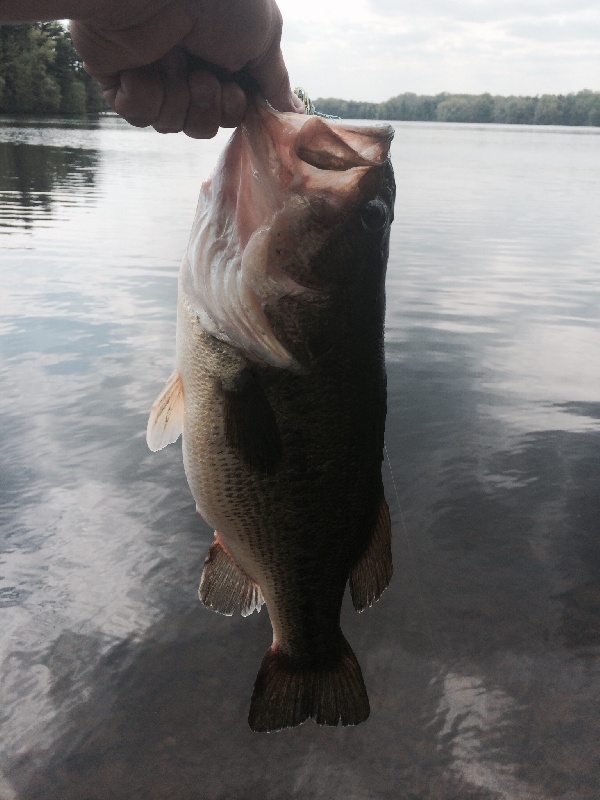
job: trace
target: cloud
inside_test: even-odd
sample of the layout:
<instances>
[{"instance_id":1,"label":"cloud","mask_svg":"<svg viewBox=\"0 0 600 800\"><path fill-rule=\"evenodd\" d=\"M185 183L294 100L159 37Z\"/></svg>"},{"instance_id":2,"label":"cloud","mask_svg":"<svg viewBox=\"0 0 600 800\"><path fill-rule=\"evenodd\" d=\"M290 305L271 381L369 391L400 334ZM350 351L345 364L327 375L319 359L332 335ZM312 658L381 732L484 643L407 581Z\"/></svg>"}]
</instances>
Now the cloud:
<instances>
[{"instance_id":1,"label":"cloud","mask_svg":"<svg viewBox=\"0 0 600 800\"><path fill-rule=\"evenodd\" d=\"M590 19L586 14L586 18L550 18L542 21L526 19L513 22L506 25L505 29L507 34L518 38L522 38L542 44L547 42L556 43L578 43L582 45L590 42L597 53L600 39L600 15Z\"/></svg>"},{"instance_id":2,"label":"cloud","mask_svg":"<svg viewBox=\"0 0 600 800\"><path fill-rule=\"evenodd\" d=\"M335 96L350 99L380 101L405 91L431 95L443 91L472 93L517 94L569 93L585 88L600 89L600 8L595 0L507 0L501 4L487 0L419 0L347 0L344 4L331 0L326 4L312 0L298 4L289 0L280 0L284 21L284 54L293 79L300 81L312 96Z\"/></svg>"},{"instance_id":3,"label":"cloud","mask_svg":"<svg viewBox=\"0 0 600 800\"><path fill-rule=\"evenodd\" d=\"M444 0L422 0L418 2L411 0L368 0L367 7L371 13L386 16L411 18L422 17L434 17L438 19L452 19L460 21L499 21L524 17L541 18L590 11L597 11L598 7L596 0L525 0L506 0L500 4L494 0L455 0L451 4Z\"/></svg>"}]
</instances>

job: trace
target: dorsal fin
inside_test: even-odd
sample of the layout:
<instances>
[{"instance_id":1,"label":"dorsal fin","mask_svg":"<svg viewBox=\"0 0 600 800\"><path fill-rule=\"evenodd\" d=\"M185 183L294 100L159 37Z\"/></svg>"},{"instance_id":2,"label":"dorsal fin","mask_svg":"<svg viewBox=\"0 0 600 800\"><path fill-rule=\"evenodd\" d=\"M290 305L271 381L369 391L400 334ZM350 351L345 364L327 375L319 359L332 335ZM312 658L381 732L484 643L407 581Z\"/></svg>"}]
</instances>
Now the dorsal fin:
<instances>
[{"instance_id":1,"label":"dorsal fin","mask_svg":"<svg viewBox=\"0 0 600 800\"><path fill-rule=\"evenodd\" d=\"M179 372L175 370L170 377L162 391L152 406L147 427L146 439L150 451L157 451L176 441L183 429L184 405L184 397L183 386Z\"/></svg>"}]
</instances>

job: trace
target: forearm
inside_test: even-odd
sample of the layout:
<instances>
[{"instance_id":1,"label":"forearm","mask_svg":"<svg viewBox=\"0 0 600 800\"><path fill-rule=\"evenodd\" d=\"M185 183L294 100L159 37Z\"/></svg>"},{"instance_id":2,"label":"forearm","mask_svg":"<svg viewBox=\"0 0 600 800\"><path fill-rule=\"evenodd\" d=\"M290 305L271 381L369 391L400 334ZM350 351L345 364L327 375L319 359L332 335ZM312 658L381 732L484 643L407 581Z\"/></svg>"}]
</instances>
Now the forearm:
<instances>
[{"instance_id":1,"label":"forearm","mask_svg":"<svg viewBox=\"0 0 600 800\"><path fill-rule=\"evenodd\" d=\"M104 5L103 0L0 0L0 24L21 23L59 19L82 19L87 18Z\"/></svg>"}]
</instances>

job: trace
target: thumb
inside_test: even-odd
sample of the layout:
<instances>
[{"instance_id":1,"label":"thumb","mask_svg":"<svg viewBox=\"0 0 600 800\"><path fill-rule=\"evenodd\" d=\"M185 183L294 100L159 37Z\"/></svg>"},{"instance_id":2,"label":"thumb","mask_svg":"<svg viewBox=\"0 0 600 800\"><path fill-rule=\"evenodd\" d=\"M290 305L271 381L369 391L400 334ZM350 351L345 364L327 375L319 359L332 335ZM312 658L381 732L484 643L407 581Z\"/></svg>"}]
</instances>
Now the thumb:
<instances>
[{"instance_id":1,"label":"thumb","mask_svg":"<svg viewBox=\"0 0 600 800\"><path fill-rule=\"evenodd\" d=\"M258 61L248 67L250 73L260 87L266 100L278 111L295 111L304 114L304 104L292 91L287 70L279 44L277 44Z\"/></svg>"}]
</instances>

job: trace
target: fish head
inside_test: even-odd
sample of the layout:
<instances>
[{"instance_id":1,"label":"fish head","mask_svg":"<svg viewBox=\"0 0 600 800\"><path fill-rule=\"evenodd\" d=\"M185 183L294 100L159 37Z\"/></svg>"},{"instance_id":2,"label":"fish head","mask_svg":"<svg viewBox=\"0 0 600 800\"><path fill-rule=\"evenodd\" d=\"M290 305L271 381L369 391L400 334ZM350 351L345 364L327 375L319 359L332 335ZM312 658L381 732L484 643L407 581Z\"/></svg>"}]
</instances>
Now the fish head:
<instances>
[{"instance_id":1,"label":"fish head","mask_svg":"<svg viewBox=\"0 0 600 800\"><path fill-rule=\"evenodd\" d=\"M382 290L395 191L389 153L393 130L390 125L352 126L313 116L277 112L262 100L252 104L242 125L234 132L212 176L203 184L189 246L182 267L181 287L206 331L242 350L250 358L271 366L294 369L300 367L280 326L274 324L279 309L291 298L296 318L301 308L326 308L331 299L353 287L372 286L374 292ZM293 319L295 331L303 326Z\"/></svg>"}]
</instances>

